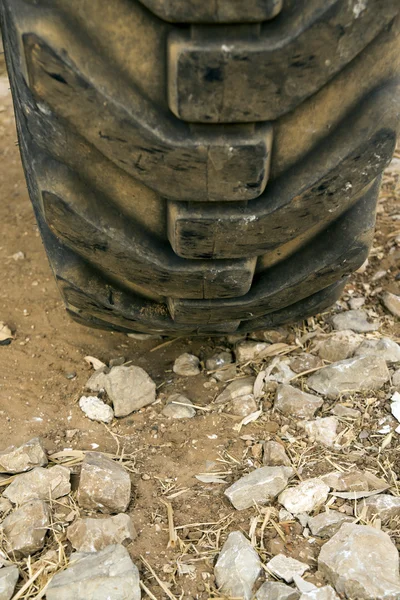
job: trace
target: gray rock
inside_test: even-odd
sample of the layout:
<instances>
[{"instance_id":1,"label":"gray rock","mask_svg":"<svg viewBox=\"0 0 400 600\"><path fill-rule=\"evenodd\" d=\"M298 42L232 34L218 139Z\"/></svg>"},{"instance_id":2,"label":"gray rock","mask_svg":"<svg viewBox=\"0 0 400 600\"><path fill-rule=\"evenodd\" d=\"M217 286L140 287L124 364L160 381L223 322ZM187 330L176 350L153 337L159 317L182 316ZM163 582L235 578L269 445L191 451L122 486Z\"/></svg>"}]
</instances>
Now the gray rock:
<instances>
[{"instance_id":1,"label":"gray rock","mask_svg":"<svg viewBox=\"0 0 400 600\"><path fill-rule=\"evenodd\" d=\"M250 339L257 340L269 343L269 344L282 343L286 342L290 332L286 329L278 326L278 328L270 330L260 330L252 332L248 335Z\"/></svg>"},{"instance_id":2,"label":"gray rock","mask_svg":"<svg viewBox=\"0 0 400 600\"><path fill-rule=\"evenodd\" d=\"M364 339L361 335L357 334L350 330L339 331L334 332L325 339L317 341L313 349L318 352L318 354L321 358L330 362L337 362L352 357L354 353Z\"/></svg>"},{"instance_id":3,"label":"gray rock","mask_svg":"<svg viewBox=\"0 0 400 600\"><path fill-rule=\"evenodd\" d=\"M355 353L356 356L366 356L368 355L379 356L387 362L392 363L400 362L400 345L389 338L382 338L380 339L365 340L357 349Z\"/></svg>"},{"instance_id":4,"label":"gray rock","mask_svg":"<svg viewBox=\"0 0 400 600\"><path fill-rule=\"evenodd\" d=\"M345 523L333 537L323 545L318 558L318 569L334 587L337 593L349 598L357 598L357 600L383 599L388 600L397 600L400 596L399 555L394 545L387 534L372 527Z\"/></svg>"},{"instance_id":5,"label":"gray rock","mask_svg":"<svg viewBox=\"0 0 400 600\"><path fill-rule=\"evenodd\" d=\"M70 470L63 466L57 465L47 469L40 467L35 467L32 471L17 476L6 489L2 495L7 498L13 503L21 505L33 499L48 500L53 500L69 494L71 490L70 479Z\"/></svg>"},{"instance_id":6,"label":"gray rock","mask_svg":"<svg viewBox=\"0 0 400 600\"><path fill-rule=\"evenodd\" d=\"M237 416L245 417L254 412L258 410L258 406L253 394L245 394L247 395L240 396L231 400L228 406L231 413Z\"/></svg>"},{"instance_id":7,"label":"gray rock","mask_svg":"<svg viewBox=\"0 0 400 600\"><path fill-rule=\"evenodd\" d=\"M91 510L98 510L104 513L114 513L125 512L130 502L131 488L131 483L129 475L121 464L116 462L97 452L91 452L86 454L82 466L77 496L79 505L84 508Z\"/></svg>"},{"instance_id":8,"label":"gray rock","mask_svg":"<svg viewBox=\"0 0 400 600\"><path fill-rule=\"evenodd\" d=\"M308 419L313 417L315 413L323 404L323 400L315 395L309 394L299 389L287 384L280 384L277 389L274 404L274 408L278 410L286 416L290 416L304 418Z\"/></svg>"},{"instance_id":9,"label":"gray rock","mask_svg":"<svg viewBox=\"0 0 400 600\"><path fill-rule=\"evenodd\" d=\"M363 306L365 305L365 298L363 297L353 297L355 298L351 298L348 302L350 309L354 310L358 310L359 309Z\"/></svg>"},{"instance_id":10,"label":"gray rock","mask_svg":"<svg viewBox=\"0 0 400 600\"><path fill-rule=\"evenodd\" d=\"M289 467L271 467L268 466L259 468L244 476L228 488L225 492L225 494L237 510L242 510L254 506L254 501L258 504L265 504L275 497L287 486L289 478L293 475L293 469Z\"/></svg>"},{"instance_id":11,"label":"gray rock","mask_svg":"<svg viewBox=\"0 0 400 600\"><path fill-rule=\"evenodd\" d=\"M114 409L114 413L116 417L123 417L155 401L156 397L156 386L154 382L142 368L135 366L117 366L110 369L109 373L99 372L94 373L85 386L91 391L98 392L104 389L112 402Z\"/></svg>"},{"instance_id":12,"label":"gray rock","mask_svg":"<svg viewBox=\"0 0 400 600\"><path fill-rule=\"evenodd\" d=\"M134 540L137 535L130 516L122 513L117 515L105 518L79 518L71 525L67 528L67 537L71 543L74 549L80 552L97 552L112 544L121 544Z\"/></svg>"},{"instance_id":13,"label":"gray rock","mask_svg":"<svg viewBox=\"0 0 400 600\"><path fill-rule=\"evenodd\" d=\"M379 328L379 322L369 322L365 311L358 309L360 310L350 310L336 315L332 317L332 323L335 330L343 331L344 330L351 330L357 333L363 333L375 331Z\"/></svg>"},{"instance_id":14,"label":"gray rock","mask_svg":"<svg viewBox=\"0 0 400 600\"><path fill-rule=\"evenodd\" d=\"M307 525L311 531L312 535L324 538L332 537L340 528L343 523L348 522L352 522L353 518L337 511L331 510L328 512L323 512L314 517L309 517Z\"/></svg>"},{"instance_id":15,"label":"gray rock","mask_svg":"<svg viewBox=\"0 0 400 600\"><path fill-rule=\"evenodd\" d=\"M334 589L330 586L326 586L319 588L306 592L301 595L300 600L340 600L339 596L336 593Z\"/></svg>"},{"instance_id":16,"label":"gray rock","mask_svg":"<svg viewBox=\"0 0 400 600\"><path fill-rule=\"evenodd\" d=\"M224 351L214 355L206 360L206 369L209 371L215 371L220 369L232 363L233 359L232 353L228 351Z\"/></svg>"},{"instance_id":17,"label":"gray rock","mask_svg":"<svg viewBox=\"0 0 400 600\"><path fill-rule=\"evenodd\" d=\"M291 370L298 374L301 373L324 366L324 364L320 358L312 354L308 353L302 353L295 356L291 360L289 364Z\"/></svg>"},{"instance_id":18,"label":"gray rock","mask_svg":"<svg viewBox=\"0 0 400 600\"><path fill-rule=\"evenodd\" d=\"M285 490L279 495L278 499L279 503L283 505L286 510L295 515L303 513L309 513L320 507L327 500L330 487L318 478L313 478L303 481L296 486Z\"/></svg>"},{"instance_id":19,"label":"gray rock","mask_svg":"<svg viewBox=\"0 0 400 600\"><path fill-rule=\"evenodd\" d=\"M289 583L293 582L293 578L294 574L302 576L304 572L310 568L308 564L299 561L290 557L288 557L282 554L278 554L271 559L266 565L268 570L269 571L281 579Z\"/></svg>"},{"instance_id":20,"label":"gray rock","mask_svg":"<svg viewBox=\"0 0 400 600\"><path fill-rule=\"evenodd\" d=\"M365 506L367 510L366 516L370 519L375 516L379 517L383 523L390 521L391 519L400 518L400 497L396 496L396 497L389 494L381 494L364 499L360 503L358 511L360 513Z\"/></svg>"},{"instance_id":21,"label":"gray rock","mask_svg":"<svg viewBox=\"0 0 400 600\"><path fill-rule=\"evenodd\" d=\"M19 571L16 565L0 568L0 600L11 600L14 593L15 587L19 578Z\"/></svg>"},{"instance_id":22,"label":"gray rock","mask_svg":"<svg viewBox=\"0 0 400 600\"><path fill-rule=\"evenodd\" d=\"M11 446L0 453L0 473L20 473L28 471L37 466L46 466L48 462L46 452L39 438L34 438L19 447Z\"/></svg>"},{"instance_id":23,"label":"gray rock","mask_svg":"<svg viewBox=\"0 0 400 600\"><path fill-rule=\"evenodd\" d=\"M392 378L392 382L395 387L400 388L400 369L399 369L395 371Z\"/></svg>"},{"instance_id":24,"label":"gray rock","mask_svg":"<svg viewBox=\"0 0 400 600\"><path fill-rule=\"evenodd\" d=\"M167 403L163 409L162 412L163 415L174 419L186 419L194 417L196 414L196 410L190 406L186 405L192 405L192 402L187 398L180 394L176 393L169 396Z\"/></svg>"},{"instance_id":25,"label":"gray rock","mask_svg":"<svg viewBox=\"0 0 400 600\"><path fill-rule=\"evenodd\" d=\"M339 424L338 420L334 417L326 417L318 418L313 421L309 421L302 424L301 423L310 439L329 447L333 446L337 437L337 428Z\"/></svg>"},{"instance_id":26,"label":"gray rock","mask_svg":"<svg viewBox=\"0 0 400 600\"><path fill-rule=\"evenodd\" d=\"M299 600L300 594L297 590L285 584L279 582L267 581L259 589L256 594L256 600Z\"/></svg>"},{"instance_id":27,"label":"gray rock","mask_svg":"<svg viewBox=\"0 0 400 600\"><path fill-rule=\"evenodd\" d=\"M400 296L394 294L389 292L385 292L382 297L382 301L384 305L391 314L400 319Z\"/></svg>"},{"instance_id":28,"label":"gray rock","mask_svg":"<svg viewBox=\"0 0 400 600\"><path fill-rule=\"evenodd\" d=\"M17 556L26 556L35 552L43 548L47 531L50 525L50 512L46 503L41 500L32 500L19 508L5 518L0 528L6 539L6 543L7 551L13 553Z\"/></svg>"},{"instance_id":29,"label":"gray rock","mask_svg":"<svg viewBox=\"0 0 400 600\"><path fill-rule=\"evenodd\" d=\"M272 466L291 466L291 462L285 451L284 447L281 443L274 441L269 441L264 443L263 448L263 461L265 465Z\"/></svg>"},{"instance_id":30,"label":"gray rock","mask_svg":"<svg viewBox=\"0 0 400 600\"><path fill-rule=\"evenodd\" d=\"M224 594L230 597L250 600L253 596L252 591L255 583L261 571L261 563L257 553L248 540L240 531L235 531L230 533L220 552L214 571L217 585L219 590Z\"/></svg>"},{"instance_id":31,"label":"gray rock","mask_svg":"<svg viewBox=\"0 0 400 600\"><path fill-rule=\"evenodd\" d=\"M226 387L222 393L218 395L215 401L217 403L224 403L229 402L234 399L245 395L253 393L253 388L255 380L255 377L248 377L234 380Z\"/></svg>"},{"instance_id":32,"label":"gray rock","mask_svg":"<svg viewBox=\"0 0 400 600\"><path fill-rule=\"evenodd\" d=\"M201 373L200 366L200 362L198 357L188 353L184 353L178 357L175 361L173 366L173 370L176 374L184 377L191 376L195 376Z\"/></svg>"},{"instance_id":33,"label":"gray rock","mask_svg":"<svg viewBox=\"0 0 400 600\"><path fill-rule=\"evenodd\" d=\"M133 563L126 549L120 545L111 545L98 552L89 554L77 553L72 555L68 567L54 576L49 585L46 592L46 600L140 600L141 594L139 584L139 573L137 568Z\"/></svg>"},{"instance_id":34,"label":"gray rock","mask_svg":"<svg viewBox=\"0 0 400 600\"><path fill-rule=\"evenodd\" d=\"M251 362L261 360L263 356L263 352L267 350L269 346L269 344L261 342L251 341L242 341L237 344L235 348L236 361L240 363Z\"/></svg>"},{"instance_id":35,"label":"gray rock","mask_svg":"<svg viewBox=\"0 0 400 600\"><path fill-rule=\"evenodd\" d=\"M364 390L374 390L381 389L384 384L389 380L390 376L385 360L378 356L360 356L337 362L322 369L308 378L307 385L312 389L321 394L335 397L343 393Z\"/></svg>"},{"instance_id":36,"label":"gray rock","mask_svg":"<svg viewBox=\"0 0 400 600\"><path fill-rule=\"evenodd\" d=\"M342 404L338 403L333 407L331 412L336 416L340 418L346 419L348 418L352 419L356 419L360 417L361 416L361 412L359 410L346 406Z\"/></svg>"},{"instance_id":37,"label":"gray rock","mask_svg":"<svg viewBox=\"0 0 400 600\"><path fill-rule=\"evenodd\" d=\"M346 473L335 471L322 476L321 479L331 488L336 491L342 492L353 491L366 491L379 490L388 487L386 481L367 471L363 472L359 471L351 471Z\"/></svg>"},{"instance_id":38,"label":"gray rock","mask_svg":"<svg viewBox=\"0 0 400 600\"><path fill-rule=\"evenodd\" d=\"M100 398L93 396L82 396L79 401L79 405L81 409L88 418L95 421L107 423L111 422L114 416L114 413L111 407L104 402Z\"/></svg>"},{"instance_id":39,"label":"gray rock","mask_svg":"<svg viewBox=\"0 0 400 600\"><path fill-rule=\"evenodd\" d=\"M224 382L233 380L237 375L236 370L236 366L235 364L232 364L222 367L213 373L212 377L216 379L218 381Z\"/></svg>"}]
</instances>

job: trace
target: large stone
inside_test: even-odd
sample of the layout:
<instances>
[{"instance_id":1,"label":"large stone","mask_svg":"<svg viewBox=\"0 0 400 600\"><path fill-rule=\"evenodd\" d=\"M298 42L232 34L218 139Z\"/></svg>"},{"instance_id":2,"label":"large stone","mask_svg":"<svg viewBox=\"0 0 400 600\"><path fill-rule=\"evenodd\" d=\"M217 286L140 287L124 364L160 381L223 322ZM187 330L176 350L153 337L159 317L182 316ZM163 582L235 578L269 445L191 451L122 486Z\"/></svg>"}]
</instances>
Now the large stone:
<instances>
[{"instance_id":1,"label":"large stone","mask_svg":"<svg viewBox=\"0 0 400 600\"><path fill-rule=\"evenodd\" d=\"M389 292L385 292L382 297L382 301L384 305L388 310L391 314L400 319L400 296Z\"/></svg>"},{"instance_id":2,"label":"large stone","mask_svg":"<svg viewBox=\"0 0 400 600\"><path fill-rule=\"evenodd\" d=\"M32 500L19 508L5 518L0 528L6 539L6 545L8 552L14 553L17 556L26 556L35 552L43 548L47 531L50 525L50 512L46 503L41 500Z\"/></svg>"},{"instance_id":3,"label":"large stone","mask_svg":"<svg viewBox=\"0 0 400 600\"><path fill-rule=\"evenodd\" d=\"M194 355L188 353L184 353L178 357L175 361L173 366L173 370L176 374L184 377L191 376L195 376L201 373L200 366L200 362L198 358Z\"/></svg>"},{"instance_id":4,"label":"large stone","mask_svg":"<svg viewBox=\"0 0 400 600\"><path fill-rule=\"evenodd\" d=\"M245 394L247 395L240 396L231 400L228 406L231 413L237 416L245 417L254 412L258 410L258 406L253 394Z\"/></svg>"},{"instance_id":5,"label":"large stone","mask_svg":"<svg viewBox=\"0 0 400 600\"><path fill-rule=\"evenodd\" d=\"M100 453L91 452L86 454L82 466L78 490L78 502L81 507L91 510L98 510L104 513L114 513L125 512L130 501L131 489L131 483L129 475L122 465L108 458Z\"/></svg>"},{"instance_id":6,"label":"large stone","mask_svg":"<svg viewBox=\"0 0 400 600\"><path fill-rule=\"evenodd\" d=\"M126 549L120 545L111 545L98 552L89 554L77 553L72 555L68 567L54 576L46 590L46 600L140 600L141 596L139 581L139 571L132 561Z\"/></svg>"},{"instance_id":7,"label":"large stone","mask_svg":"<svg viewBox=\"0 0 400 600\"><path fill-rule=\"evenodd\" d=\"M67 537L75 550L86 553L99 551L112 544L121 544L132 541L137 535L130 516L122 513L117 515L105 518L79 518L71 525L67 528Z\"/></svg>"},{"instance_id":8,"label":"large stone","mask_svg":"<svg viewBox=\"0 0 400 600\"><path fill-rule=\"evenodd\" d=\"M53 500L69 494L71 490L70 479L70 470L63 466L57 465L48 469L41 467L35 467L32 471L17 476L11 483L4 492L3 495L15 504L20 505L32 499L49 500Z\"/></svg>"},{"instance_id":9,"label":"large stone","mask_svg":"<svg viewBox=\"0 0 400 600\"><path fill-rule=\"evenodd\" d=\"M326 543L322 547L318 560L318 569L334 587L339 594L349 598L360 600L382 599L389 600L398 600L400 596L399 553L387 534L372 527L345 523L335 535Z\"/></svg>"},{"instance_id":10,"label":"large stone","mask_svg":"<svg viewBox=\"0 0 400 600\"><path fill-rule=\"evenodd\" d=\"M357 349L355 353L356 356L365 356L370 355L382 357L386 362L393 363L400 362L400 345L389 338L377 339L365 340Z\"/></svg>"},{"instance_id":11,"label":"large stone","mask_svg":"<svg viewBox=\"0 0 400 600\"><path fill-rule=\"evenodd\" d=\"M289 467L272 467L266 466L257 469L246 475L237 481L226 490L225 494L237 510L242 510L254 506L254 503L261 504L265 504L274 498L287 486L289 478L293 475L293 469Z\"/></svg>"},{"instance_id":12,"label":"large stone","mask_svg":"<svg viewBox=\"0 0 400 600\"><path fill-rule=\"evenodd\" d=\"M383 523L390 521L392 519L400 519L400 497L387 494L380 494L365 499L361 501L358 510L359 514L365 506L366 508L366 516L370 519L376 516L380 518Z\"/></svg>"},{"instance_id":13,"label":"large stone","mask_svg":"<svg viewBox=\"0 0 400 600\"><path fill-rule=\"evenodd\" d=\"M304 593L300 596L300 600L340 600L339 596L336 593L334 589L330 586L326 586L314 589Z\"/></svg>"},{"instance_id":14,"label":"large stone","mask_svg":"<svg viewBox=\"0 0 400 600\"><path fill-rule=\"evenodd\" d=\"M0 568L0 600L10 600L14 594L15 587L17 582L19 578L19 571L16 565Z\"/></svg>"},{"instance_id":15,"label":"large stone","mask_svg":"<svg viewBox=\"0 0 400 600\"><path fill-rule=\"evenodd\" d=\"M252 394L255 380L255 377L247 377L233 381L225 388L223 392L216 397L215 402L218 403L225 403L229 402L234 399L248 394Z\"/></svg>"},{"instance_id":16,"label":"large stone","mask_svg":"<svg viewBox=\"0 0 400 600\"><path fill-rule=\"evenodd\" d=\"M162 415L175 419L185 419L194 417L196 414L196 410L192 406L192 402L188 398L178 393L176 393L169 396L166 404L162 411Z\"/></svg>"},{"instance_id":17,"label":"large stone","mask_svg":"<svg viewBox=\"0 0 400 600\"><path fill-rule=\"evenodd\" d=\"M308 419L313 417L315 413L323 404L323 400L315 395L309 394L299 389L287 384L280 384L277 389L274 404L274 408L278 410L286 416L290 416Z\"/></svg>"},{"instance_id":18,"label":"large stone","mask_svg":"<svg viewBox=\"0 0 400 600\"><path fill-rule=\"evenodd\" d=\"M337 362L320 370L308 378L307 384L310 388L323 395L334 397L347 392L353 392L363 390L378 390L389 380L390 376L385 360L378 356L360 356Z\"/></svg>"},{"instance_id":19,"label":"large stone","mask_svg":"<svg viewBox=\"0 0 400 600\"><path fill-rule=\"evenodd\" d=\"M313 349L318 352L318 354L321 358L330 362L337 362L352 357L354 353L364 339L361 335L357 334L350 330L339 331L334 332L324 339L317 341Z\"/></svg>"},{"instance_id":20,"label":"large stone","mask_svg":"<svg viewBox=\"0 0 400 600\"><path fill-rule=\"evenodd\" d=\"M299 600L300 594L297 590L287 585L280 582L270 581L266 581L259 589L256 594L256 600Z\"/></svg>"},{"instance_id":21,"label":"large stone","mask_svg":"<svg viewBox=\"0 0 400 600\"><path fill-rule=\"evenodd\" d=\"M156 384L142 368L135 366L117 366L110 369L109 373L95 372L85 386L91 391L98 392L104 389L112 402L114 409L114 413L116 417L123 417L155 401L156 397Z\"/></svg>"},{"instance_id":22,"label":"large stone","mask_svg":"<svg viewBox=\"0 0 400 600\"><path fill-rule=\"evenodd\" d=\"M291 462L285 451L284 447L281 443L274 441L269 441L264 443L263 449L264 453L263 456L263 461L265 465L272 466L291 466Z\"/></svg>"},{"instance_id":23,"label":"large stone","mask_svg":"<svg viewBox=\"0 0 400 600\"><path fill-rule=\"evenodd\" d=\"M293 582L293 575L303 575L304 572L310 568L308 564L299 561L290 557L288 557L282 554L278 554L269 561L266 566L268 570L273 574L282 579L288 583Z\"/></svg>"},{"instance_id":24,"label":"large stone","mask_svg":"<svg viewBox=\"0 0 400 600\"><path fill-rule=\"evenodd\" d=\"M327 500L330 487L318 478L311 478L300 483L296 486L285 490L279 495L278 501L283 505L286 510L295 515L303 513L308 513L313 511L322 505Z\"/></svg>"},{"instance_id":25,"label":"large stone","mask_svg":"<svg viewBox=\"0 0 400 600\"><path fill-rule=\"evenodd\" d=\"M251 362L257 361L262 359L263 353L269 348L269 344L261 342L251 341L242 341L237 344L235 348L236 361L240 363Z\"/></svg>"},{"instance_id":26,"label":"large stone","mask_svg":"<svg viewBox=\"0 0 400 600\"><path fill-rule=\"evenodd\" d=\"M384 489L388 487L386 481L367 471L362 472L360 471L350 471L346 473L335 471L322 476L321 479L331 488L336 491L342 492L353 491L368 491Z\"/></svg>"},{"instance_id":27,"label":"large stone","mask_svg":"<svg viewBox=\"0 0 400 600\"><path fill-rule=\"evenodd\" d=\"M327 512L323 512L316 516L308 519L307 525L311 531L312 535L324 538L332 537L340 528L343 523L348 522L352 522L353 518L337 511L331 510Z\"/></svg>"},{"instance_id":28,"label":"large stone","mask_svg":"<svg viewBox=\"0 0 400 600\"><path fill-rule=\"evenodd\" d=\"M99 398L95 396L82 396L79 401L79 405L81 409L88 418L92 420L100 422L109 423L113 420L114 414L113 409Z\"/></svg>"},{"instance_id":29,"label":"large stone","mask_svg":"<svg viewBox=\"0 0 400 600\"><path fill-rule=\"evenodd\" d=\"M235 531L230 533L220 552L214 571L217 585L220 592L229 597L250 600L253 596L253 587L257 579L261 572L261 563L257 553L246 537L240 531Z\"/></svg>"},{"instance_id":30,"label":"large stone","mask_svg":"<svg viewBox=\"0 0 400 600\"><path fill-rule=\"evenodd\" d=\"M360 310L350 310L336 315L332 317L332 323L335 330L351 330L357 333L365 333L375 331L379 328L379 324L377 321L371 322L368 321L367 315L364 310L358 309Z\"/></svg>"},{"instance_id":31,"label":"large stone","mask_svg":"<svg viewBox=\"0 0 400 600\"><path fill-rule=\"evenodd\" d=\"M0 473L20 473L28 471L37 466L46 466L48 462L46 452L39 438L34 438L19 447L11 446L0 453Z\"/></svg>"},{"instance_id":32,"label":"large stone","mask_svg":"<svg viewBox=\"0 0 400 600\"><path fill-rule=\"evenodd\" d=\"M310 439L327 446L333 446L337 437L337 428L339 424L338 420L334 416L322 417L315 420L306 422L302 425Z\"/></svg>"}]
</instances>

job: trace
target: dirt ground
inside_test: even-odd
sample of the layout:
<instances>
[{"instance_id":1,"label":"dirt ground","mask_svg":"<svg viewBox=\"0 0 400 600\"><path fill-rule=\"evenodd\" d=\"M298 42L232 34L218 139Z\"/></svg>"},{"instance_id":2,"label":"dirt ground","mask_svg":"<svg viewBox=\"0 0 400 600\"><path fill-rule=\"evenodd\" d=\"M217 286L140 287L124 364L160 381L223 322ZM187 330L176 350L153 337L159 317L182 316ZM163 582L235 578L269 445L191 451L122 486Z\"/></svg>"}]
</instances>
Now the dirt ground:
<instances>
[{"instance_id":1,"label":"dirt ground","mask_svg":"<svg viewBox=\"0 0 400 600\"><path fill-rule=\"evenodd\" d=\"M19 156L11 101L5 71L0 67L0 259L1 264L0 317L16 335L9 346L0 346L0 450L40 435L49 453L68 449L93 450L129 455L135 494L129 510L139 535L129 549L147 585L158 599L166 596L139 558L144 556L175 597L213 598L212 563L226 531L241 529L248 534L254 509L236 513L223 495L224 485L200 483L194 476L206 472L212 460L230 483L257 463L257 442L274 438L283 431L297 435L298 443L284 442L303 477L331 471L336 460L348 467L370 468L380 476L391 477L389 467L400 464L398 444L391 442L385 450L378 449L383 437L374 434L374 422L389 410L383 407L391 388L378 393L366 413L364 396L352 398L351 405L369 415L353 428L353 437L344 454L307 444L294 423L270 410L272 397L265 397L263 417L238 432L233 427L240 419L229 414L207 409L225 385L213 383L205 371L197 377L181 378L172 372L173 361L183 352L193 353L203 361L219 350L232 347L224 338L177 339L164 345L165 339L136 341L123 334L91 330L76 324L68 318L56 288L39 235L28 196ZM92 370L83 358L89 354L107 363L120 356L145 369L158 385L158 403L107 426L87 420L77 404ZM379 207L376 242L367 269L352 278L343 301L351 294L364 296L370 316L375 313L382 321L380 331L400 343L400 327L380 304L381 291L400 292L400 232L399 179L387 175ZM183 393L200 407L194 420L170 421L160 414L166 396L175 391ZM317 545L308 543L296 522L284 531L286 549L295 557L315 561ZM328 313L288 329L291 343L315 328L330 331ZM166 508L162 500L171 501L180 539L176 549L167 549L168 537ZM274 526L268 526L265 531L264 552L266 560L272 555L271 539L279 546L281 537ZM188 575L176 573L177 561L195 566ZM259 367L250 365L243 372L256 373ZM374 280L376 273L384 270L386 274ZM19 252L25 256L21 259L12 257ZM362 431L368 431L368 435L359 437ZM329 413L329 402L324 412Z\"/></svg>"}]
</instances>

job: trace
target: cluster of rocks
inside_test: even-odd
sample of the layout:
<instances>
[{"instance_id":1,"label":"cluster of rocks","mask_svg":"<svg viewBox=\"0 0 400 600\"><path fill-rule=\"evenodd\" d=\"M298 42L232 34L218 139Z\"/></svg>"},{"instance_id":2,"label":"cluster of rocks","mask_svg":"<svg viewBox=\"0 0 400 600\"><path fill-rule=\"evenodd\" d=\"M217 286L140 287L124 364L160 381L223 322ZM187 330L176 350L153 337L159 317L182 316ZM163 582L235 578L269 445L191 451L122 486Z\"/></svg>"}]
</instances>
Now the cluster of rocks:
<instances>
[{"instance_id":1,"label":"cluster of rocks","mask_svg":"<svg viewBox=\"0 0 400 600\"><path fill-rule=\"evenodd\" d=\"M72 516L72 522L66 529L66 536L75 552L70 556L68 567L54 575L46 590L46 600L75 600L81 598L87 600L98 600L100 586L103 596L113 600L140 600L139 573L125 546L136 538L136 532L130 517L126 512L131 499L131 479L123 465L100 453L87 452L82 463L77 493L77 501L80 511L92 516ZM0 472L12 480L3 493L0 503L3 518L0 524L0 531L7 555L19 560L41 551L45 546L47 536L53 522L54 501L69 495L71 491L71 470L61 465L48 466L47 454L40 440L35 438L19 447L10 447L0 453ZM0 570L0 600L11 600L19 578L19 567L4 557Z\"/></svg>"}]
</instances>

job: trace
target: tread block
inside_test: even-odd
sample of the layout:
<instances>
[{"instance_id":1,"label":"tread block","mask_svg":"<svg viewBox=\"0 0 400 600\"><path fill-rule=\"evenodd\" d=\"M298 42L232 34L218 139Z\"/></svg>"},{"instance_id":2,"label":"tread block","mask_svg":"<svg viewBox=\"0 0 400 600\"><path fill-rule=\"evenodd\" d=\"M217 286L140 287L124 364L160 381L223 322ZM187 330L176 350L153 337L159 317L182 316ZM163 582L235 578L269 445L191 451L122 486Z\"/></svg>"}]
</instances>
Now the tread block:
<instances>
[{"instance_id":1,"label":"tread block","mask_svg":"<svg viewBox=\"0 0 400 600\"><path fill-rule=\"evenodd\" d=\"M45 41L34 34L25 34L23 38L31 88L37 99L49 106L53 112L83 134L88 141L122 169L164 197L169 199L203 201L247 201L261 194L267 183L272 142L272 128L268 124L250 127L234 125L229 128L205 128L193 134L188 126L166 118L134 91L130 90L129 102L125 105L112 95L94 84L95 76L90 79L84 76L63 51L50 48Z\"/></svg>"},{"instance_id":2,"label":"tread block","mask_svg":"<svg viewBox=\"0 0 400 600\"><path fill-rule=\"evenodd\" d=\"M219 23L248 22L260 22L274 18L279 13L282 8L283 0L140 0L142 4L162 19L170 22L187 23Z\"/></svg>"},{"instance_id":3,"label":"tread block","mask_svg":"<svg viewBox=\"0 0 400 600\"><path fill-rule=\"evenodd\" d=\"M298 8L287 18L265 24L260 33L247 40L240 35L225 35L221 33L217 36L205 28L203 32L196 30L196 35L191 36L185 31L172 32L169 37L168 80L169 105L172 112L181 119L189 122L212 123L250 122L275 120L295 107L318 90L365 48L400 11L398 0L370 0L364 3L361 12L353 0L310 0L298 3Z\"/></svg>"},{"instance_id":4,"label":"tread block","mask_svg":"<svg viewBox=\"0 0 400 600\"><path fill-rule=\"evenodd\" d=\"M256 263L256 259L233 261L207 261L185 260L175 255L168 244L163 245L143 234L136 225L112 205L110 200L87 186L66 168L44 158L42 162L38 156L35 168L40 179L40 173L46 173L46 181L41 182L43 207L45 219L52 232L69 247L101 270L105 270L114 279L143 295L157 296L182 297L183 292L187 298L210 298L240 296L248 292L251 286Z\"/></svg>"},{"instance_id":5,"label":"tread block","mask_svg":"<svg viewBox=\"0 0 400 600\"><path fill-rule=\"evenodd\" d=\"M240 299L199 301L169 299L169 308L172 316L176 322L189 325L195 322L217 323L224 315L229 314L231 318L243 320L256 318L289 305L332 284L361 266L367 257L374 233L376 203L379 191L380 178L351 209L321 233L308 245L291 257L275 266L258 274L249 293Z\"/></svg>"},{"instance_id":6,"label":"tread block","mask_svg":"<svg viewBox=\"0 0 400 600\"><path fill-rule=\"evenodd\" d=\"M168 236L174 251L180 256L187 258L240 258L258 255L273 250L303 236L305 241L315 233L315 225L322 229L344 212L355 202L363 189L375 179L391 160L400 124L400 106L397 100L400 90L399 82L378 89L350 114L336 130L297 165L270 184L262 196L246 205L227 204L213 205L168 202Z\"/></svg>"}]
</instances>

